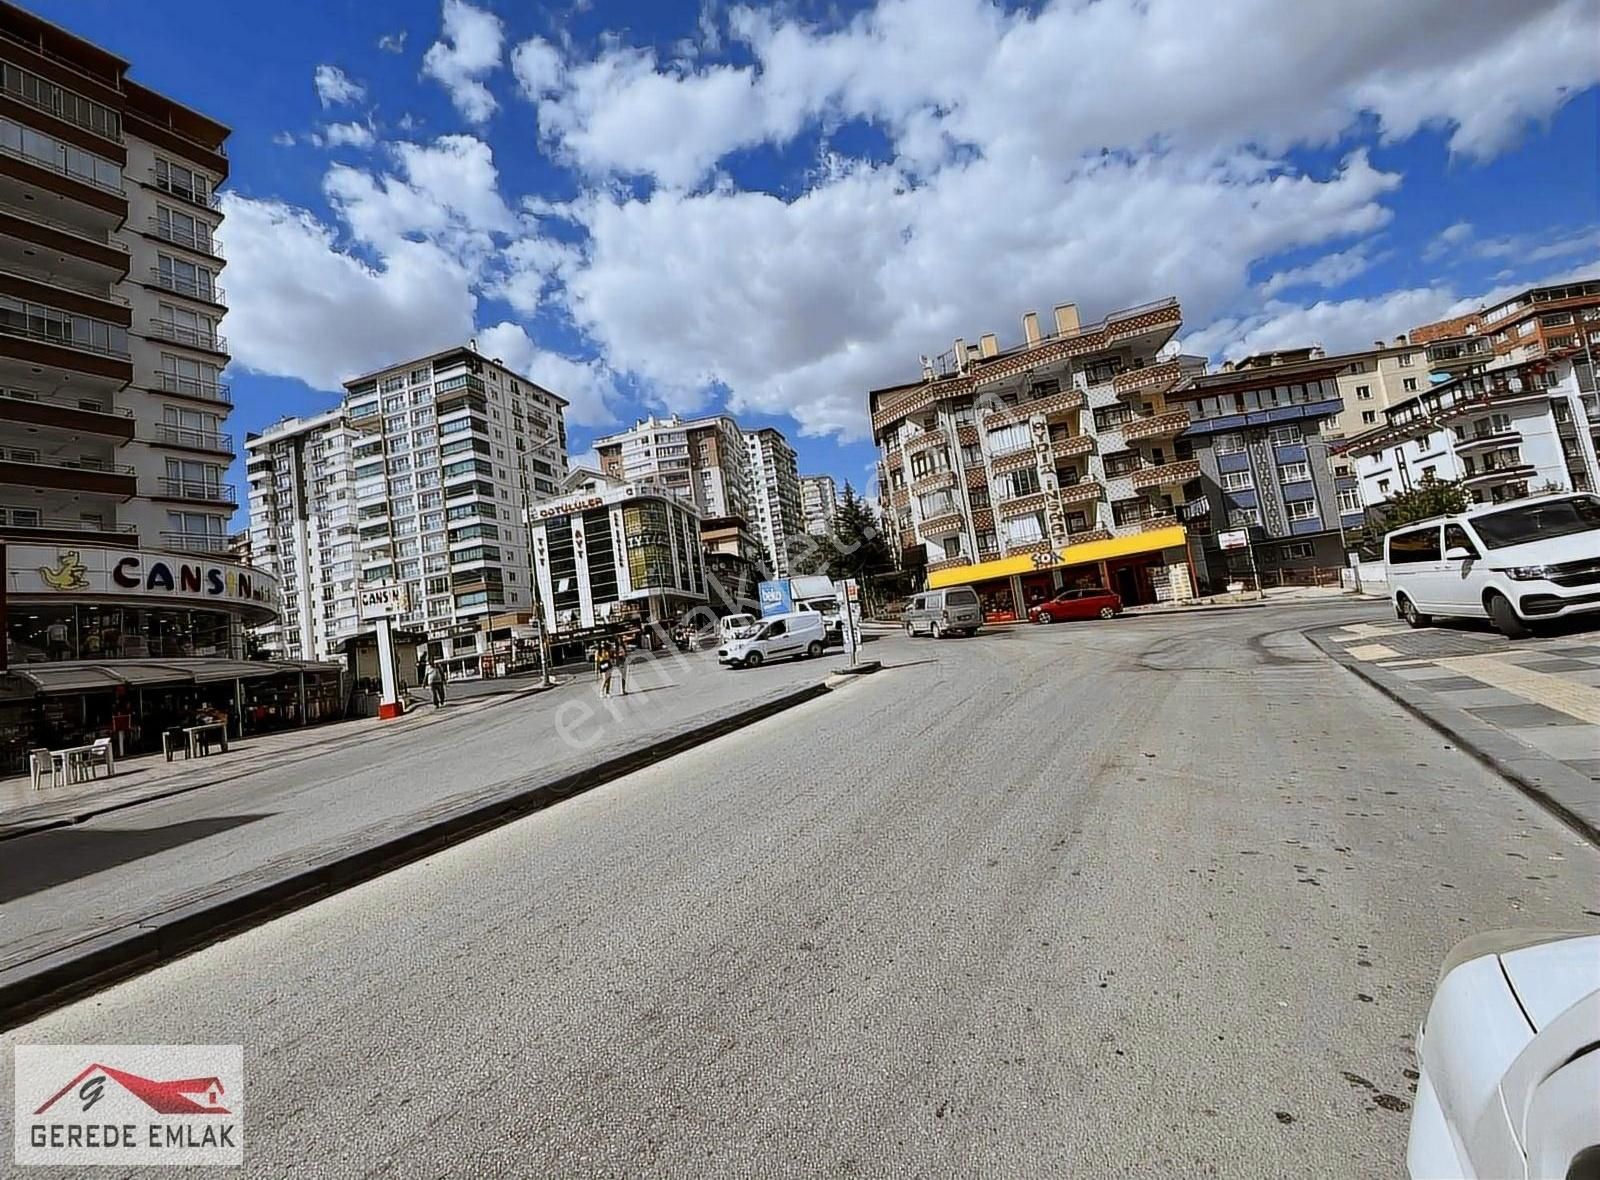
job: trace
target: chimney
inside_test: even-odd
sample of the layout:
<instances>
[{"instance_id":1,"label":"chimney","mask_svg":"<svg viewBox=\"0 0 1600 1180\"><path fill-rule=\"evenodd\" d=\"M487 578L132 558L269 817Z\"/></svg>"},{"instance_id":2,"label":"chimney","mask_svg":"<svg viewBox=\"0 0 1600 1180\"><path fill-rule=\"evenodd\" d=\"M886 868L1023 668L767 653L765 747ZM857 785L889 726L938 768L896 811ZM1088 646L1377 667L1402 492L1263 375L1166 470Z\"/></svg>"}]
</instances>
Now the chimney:
<instances>
[{"instance_id":1,"label":"chimney","mask_svg":"<svg viewBox=\"0 0 1600 1180\"><path fill-rule=\"evenodd\" d=\"M964 373L967 368L967 362L968 354L964 338L955 338L953 349L955 367L958 373Z\"/></svg>"},{"instance_id":2,"label":"chimney","mask_svg":"<svg viewBox=\"0 0 1600 1180\"><path fill-rule=\"evenodd\" d=\"M980 356L984 358L990 358L998 355L998 339L995 333L986 333L980 337Z\"/></svg>"},{"instance_id":3,"label":"chimney","mask_svg":"<svg viewBox=\"0 0 1600 1180\"><path fill-rule=\"evenodd\" d=\"M1069 303L1054 306L1054 314L1057 336L1069 335L1077 332L1080 326L1078 312L1075 304Z\"/></svg>"},{"instance_id":4,"label":"chimney","mask_svg":"<svg viewBox=\"0 0 1600 1180\"><path fill-rule=\"evenodd\" d=\"M1235 367L1235 362L1231 360L1223 361L1221 368L1221 372L1226 373L1230 373L1234 371Z\"/></svg>"},{"instance_id":5,"label":"chimney","mask_svg":"<svg viewBox=\"0 0 1600 1180\"><path fill-rule=\"evenodd\" d=\"M1038 317L1037 313L1031 311L1023 315L1022 322L1025 344L1030 346L1036 344L1041 340Z\"/></svg>"},{"instance_id":6,"label":"chimney","mask_svg":"<svg viewBox=\"0 0 1600 1180\"><path fill-rule=\"evenodd\" d=\"M1311 346L1310 355L1310 359L1316 360L1325 358L1325 349L1319 344Z\"/></svg>"},{"instance_id":7,"label":"chimney","mask_svg":"<svg viewBox=\"0 0 1600 1180\"><path fill-rule=\"evenodd\" d=\"M1374 341L1374 349L1383 349L1385 346L1384 342L1381 339Z\"/></svg>"},{"instance_id":8,"label":"chimney","mask_svg":"<svg viewBox=\"0 0 1600 1180\"><path fill-rule=\"evenodd\" d=\"M1408 342L1407 335L1403 333L1396 336L1395 340L1395 344L1397 347L1406 346Z\"/></svg>"}]
</instances>

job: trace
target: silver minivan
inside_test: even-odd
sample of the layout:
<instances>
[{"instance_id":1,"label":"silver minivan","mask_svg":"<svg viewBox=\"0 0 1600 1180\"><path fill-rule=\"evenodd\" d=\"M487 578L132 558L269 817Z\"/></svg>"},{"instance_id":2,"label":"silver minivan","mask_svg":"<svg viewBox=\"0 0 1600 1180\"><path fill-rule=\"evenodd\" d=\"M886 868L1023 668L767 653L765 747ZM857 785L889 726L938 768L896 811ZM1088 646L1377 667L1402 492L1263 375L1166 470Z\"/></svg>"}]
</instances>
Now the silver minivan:
<instances>
[{"instance_id":1,"label":"silver minivan","mask_svg":"<svg viewBox=\"0 0 1600 1180\"><path fill-rule=\"evenodd\" d=\"M976 635L984 620L981 604L975 590L968 585L930 590L917 595L909 602L902 616L907 636L922 634L938 638L951 634Z\"/></svg>"}]
</instances>

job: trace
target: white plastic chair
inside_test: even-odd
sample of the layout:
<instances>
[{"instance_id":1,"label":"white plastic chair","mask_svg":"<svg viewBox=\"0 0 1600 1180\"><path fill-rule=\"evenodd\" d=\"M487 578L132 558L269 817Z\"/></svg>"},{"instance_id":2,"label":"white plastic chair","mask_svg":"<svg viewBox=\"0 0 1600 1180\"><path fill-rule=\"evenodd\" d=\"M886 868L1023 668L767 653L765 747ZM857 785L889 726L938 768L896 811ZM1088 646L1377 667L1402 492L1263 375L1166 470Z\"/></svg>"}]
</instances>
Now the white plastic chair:
<instances>
[{"instance_id":1,"label":"white plastic chair","mask_svg":"<svg viewBox=\"0 0 1600 1180\"><path fill-rule=\"evenodd\" d=\"M42 789L42 779L45 773L50 774L52 787L60 785L59 773L56 768L56 762L49 749L40 747L29 750L29 763L31 786L33 790Z\"/></svg>"},{"instance_id":2,"label":"white plastic chair","mask_svg":"<svg viewBox=\"0 0 1600 1180\"><path fill-rule=\"evenodd\" d=\"M108 777L114 776L114 752L110 737L101 737L94 742L92 751L84 756L84 764L91 778L94 777L94 768L97 764L104 765L107 771Z\"/></svg>"}]
</instances>

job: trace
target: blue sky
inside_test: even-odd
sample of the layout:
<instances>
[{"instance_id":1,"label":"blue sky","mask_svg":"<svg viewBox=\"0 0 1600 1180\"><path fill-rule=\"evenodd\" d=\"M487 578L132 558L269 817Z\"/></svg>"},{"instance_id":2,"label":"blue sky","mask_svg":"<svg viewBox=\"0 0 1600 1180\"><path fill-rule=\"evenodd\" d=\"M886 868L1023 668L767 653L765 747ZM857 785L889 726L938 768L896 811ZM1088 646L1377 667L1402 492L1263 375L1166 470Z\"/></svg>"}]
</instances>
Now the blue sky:
<instances>
[{"instance_id":1,"label":"blue sky","mask_svg":"<svg viewBox=\"0 0 1600 1180\"><path fill-rule=\"evenodd\" d=\"M802 469L865 483L874 456L866 431L866 389L915 376L918 357L992 329L1013 342L1022 311L1075 300L1085 318L1172 293L1185 305L1184 347L1217 357L1296 343L1355 348L1534 281L1600 272L1600 0L1359 0L1323 6L1228 0L1199 22L1180 0L1000 5L973 0L887 0L871 6L582 3L555 8L505 0L228 4L163 0L160 20L131 20L124 0L35 0L38 12L130 59L134 77L232 126L225 249L237 432L332 404L341 377L469 338L573 400L572 449L647 412L731 409L746 423L779 425L800 451Z\"/></svg>"}]
</instances>

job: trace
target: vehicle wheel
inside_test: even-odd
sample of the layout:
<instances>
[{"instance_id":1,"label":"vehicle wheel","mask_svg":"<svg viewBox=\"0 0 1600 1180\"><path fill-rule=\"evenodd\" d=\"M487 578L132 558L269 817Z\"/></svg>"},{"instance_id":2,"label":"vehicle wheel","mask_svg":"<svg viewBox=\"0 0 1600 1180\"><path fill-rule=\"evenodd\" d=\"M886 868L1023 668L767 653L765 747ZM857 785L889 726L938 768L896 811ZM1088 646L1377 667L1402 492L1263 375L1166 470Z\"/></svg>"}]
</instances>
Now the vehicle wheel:
<instances>
[{"instance_id":1,"label":"vehicle wheel","mask_svg":"<svg viewBox=\"0 0 1600 1180\"><path fill-rule=\"evenodd\" d=\"M1047 611L1040 610L1036 615L1034 620L1037 625L1049 625L1053 620Z\"/></svg>"},{"instance_id":2,"label":"vehicle wheel","mask_svg":"<svg viewBox=\"0 0 1600 1180\"><path fill-rule=\"evenodd\" d=\"M1429 626L1432 621L1431 616L1418 611L1410 598L1402 595L1400 599L1400 611L1402 617L1409 627L1415 629Z\"/></svg>"},{"instance_id":3,"label":"vehicle wheel","mask_svg":"<svg viewBox=\"0 0 1600 1180\"><path fill-rule=\"evenodd\" d=\"M760 652L753 652L746 657L745 666L753 668L758 667L762 664L764 657Z\"/></svg>"},{"instance_id":4,"label":"vehicle wheel","mask_svg":"<svg viewBox=\"0 0 1600 1180\"><path fill-rule=\"evenodd\" d=\"M1099 613L1099 617L1104 620L1108 620L1115 617L1116 612L1114 608L1108 606L1100 609Z\"/></svg>"},{"instance_id":5,"label":"vehicle wheel","mask_svg":"<svg viewBox=\"0 0 1600 1180\"><path fill-rule=\"evenodd\" d=\"M807 657L814 658L822 655L824 650L824 644L820 641L813 641L808 645L807 652Z\"/></svg>"},{"instance_id":6,"label":"vehicle wheel","mask_svg":"<svg viewBox=\"0 0 1600 1180\"><path fill-rule=\"evenodd\" d=\"M1496 629L1505 637L1513 640L1527 638L1530 634L1530 630L1516 612L1509 600L1503 595L1497 593L1489 595L1487 603L1489 615Z\"/></svg>"},{"instance_id":7,"label":"vehicle wheel","mask_svg":"<svg viewBox=\"0 0 1600 1180\"><path fill-rule=\"evenodd\" d=\"M910 622L906 622L904 626L905 633L907 637L914 637L915 633L913 626Z\"/></svg>"},{"instance_id":8,"label":"vehicle wheel","mask_svg":"<svg viewBox=\"0 0 1600 1180\"><path fill-rule=\"evenodd\" d=\"M938 639L942 639L946 636L943 627L940 623L935 622L931 625L930 632L931 637Z\"/></svg>"}]
</instances>

